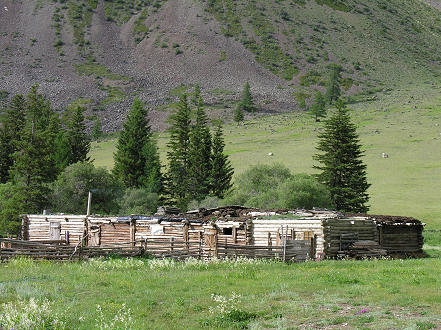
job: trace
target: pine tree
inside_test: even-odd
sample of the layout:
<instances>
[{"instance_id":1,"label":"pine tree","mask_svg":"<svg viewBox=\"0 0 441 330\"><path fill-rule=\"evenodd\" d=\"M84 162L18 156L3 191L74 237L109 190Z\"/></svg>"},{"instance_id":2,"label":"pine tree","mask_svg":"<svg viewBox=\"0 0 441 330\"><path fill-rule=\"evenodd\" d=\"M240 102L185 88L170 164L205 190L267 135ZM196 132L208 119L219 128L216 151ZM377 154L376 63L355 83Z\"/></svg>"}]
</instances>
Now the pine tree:
<instances>
[{"instance_id":1,"label":"pine tree","mask_svg":"<svg viewBox=\"0 0 441 330\"><path fill-rule=\"evenodd\" d=\"M316 91L314 97L313 103L310 107L310 112L314 117L315 115L315 121L318 122L320 117L321 118L326 116L326 103L322 93L320 91Z\"/></svg>"},{"instance_id":2,"label":"pine tree","mask_svg":"<svg viewBox=\"0 0 441 330\"><path fill-rule=\"evenodd\" d=\"M4 119L0 128L0 183L6 183L10 178L9 172L14 162L13 155L18 149L18 144L21 139L21 133L25 125L26 117L26 99L21 95L17 95L12 98L4 116Z\"/></svg>"},{"instance_id":3,"label":"pine tree","mask_svg":"<svg viewBox=\"0 0 441 330\"><path fill-rule=\"evenodd\" d=\"M190 163L189 174L189 187L190 191L196 200L201 201L209 194L210 190L211 160L211 135L208 126L208 122L206 114L203 108L203 101L200 96L198 107L196 113L196 122L194 127L192 128L190 136L189 159Z\"/></svg>"},{"instance_id":4,"label":"pine tree","mask_svg":"<svg viewBox=\"0 0 441 330\"><path fill-rule=\"evenodd\" d=\"M182 95L178 107L178 111L173 115L170 140L167 145L169 150L167 156L169 166L166 178L166 186L167 192L170 197L171 202L175 203L180 208L185 209L188 203L192 198L189 188L189 179L188 174L190 162L189 158L191 121L191 110L188 104L187 95Z\"/></svg>"},{"instance_id":5,"label":"pine tree","mask_svg":"<svg viewBox=\"0 0 441 330\"><path fill-rule=\"evenodd\" d=\"M86 132L86 128L84 114L85 108L78 106L71 110L70 118L67 124L67 130L66 135L69 142L71 155L70 160L68 165L73 164L78 162L89 161L88 154L90 150L90 140Z\"/></svg>"},{"instance_id":6,"label":"pine tree","mask_svg":"<svg viewBox=\"0 0 441 330\"><path fill-rule=\"evenodd\" d=\"M99 117L97 118L96 119L94 125L92 129L92 139L97 140L101 138L103 134L101 121Z\"/></svg>"},{"instance_id":7,"label":"pine tree","mask_svg":"<svg viewBox=\"0 0 441 330\"><path fill-rule=\"evenodd\" d=\"M341 66L335 64L331 66L331 70L329 80L327 84L327 88L326 91L325 98L328 104L333 104L333 102L337 100L341 95L340 84L339 85L340 79L340 74L342 69Z\"/></svg>"},{"instance_id":8,"label":"pine tree","mask_svg":"<svg viewBox=\"0 0 441 330\"><path fill-rule=\"evenodd\" d=\"M243 110L240 104L236 107L236 108L234 112L234 121L239 122L243 121L244 119L244 115Z\"/></svg>"},{"instance_id":9,"label":"pine tree","mask_svg":"<svg viewBox=\"0 0 441 330\"><path fill-rule=\"evenodd\" d=\"M193 95L191 99L191 102L195 105L197 106L199 103L201 96L201 91L199 83L197 83L194 88Z\"/></svg>"},{"instance_id":10,"label":"pine tree","mask_svg":"<svg viewBox=\"0 0 441 330\"><path fill-rule=\"evenodd\" d=\"M367 203L369 198L367 191L370 185L367 183L366 174L366 166L361 159L363 154L357 133L355 125L351 122L350 117L344 104L341 100L337 100L336 104L337 110L335 114L325 122L325 128L323 132L319 134L319 142L316 150L323 152L314 156L314 159L318 161L322 165L313 167L321 171L317 176L320 181L329 187L331 194L331 198L339 211L352 212L366 212L368 209Z\"/></svg>"},{"instance_id":11,"label":"pine tree","mask_svg":"<svg viewBox=\"0 0 441 330\"><path fill-rule=\"evenodd\" d=\"M13 156L14 160L14 164L11 171L13 175L14 182L17 186L17 194L16 198L21 201L24 210L30 212L41 211L42 208L47 205L47 194L49 190L47 184L54 180L58 172L56 166L54 157L55 139L60 130L59 120L58 116L44 96L37 93L37 87L35 84L27 98L26 122L22 131L17 150Z\"/></svg>"},{"instance_id":12,"label":"pine tree","mask_svg":"<svg viewBox=\"0 0 441 330\"><path fill-rule=\"evenodd\" d=\"M113 171L114 175L121 180L127 188L146 188L150 185L149 180L150 177L156 175L159 170L159 159L157 159L157 153L156 148L153 144L151 131L147 117L147 112L143 104L139 99L135 100L124 124L117 143L117 150L114 156L115 165ZM153 156L150 152L154 152Z\"/></svg>"},{"instance_id":13,"label":"pine tree","mask_svg":"<svg viewBox=\"0 0 441 330\"><path fill-rule=\"evenodd\" d=\"M213 139L212 146L212 172L211 176L212 184L212 193L219 198L224 198L225 194L232 188L232 179L234 172L227 155L224 154L224 148L225 146L222 128L220 124L216 129Z\"/></svg>"},{"instance_id":14,"label":"pine tree","mask_svg":"<svg viewBox=\"0 0 441 330\"><path fill-rule=\"evenodd\" d=\"M60 131L55 138L54 145L54 159L58 173L60 173L68 166L73 163L71 161L72 156L71 147L69 139L64 131L60 129Z\"/></svg>"},{"instance_id":15,"label":"pine tree","mask_svg":"<svg viewBox=\"0 0 441 330\"><path fill-rule=\"evenodd\" d=\"M246 83L243 90L241 100L238 106L240 107L242 111L249 112L254 112L256 111L256 107L253 100L250 89L250 85L247 81Z\"/></svg>"}]
</instances>

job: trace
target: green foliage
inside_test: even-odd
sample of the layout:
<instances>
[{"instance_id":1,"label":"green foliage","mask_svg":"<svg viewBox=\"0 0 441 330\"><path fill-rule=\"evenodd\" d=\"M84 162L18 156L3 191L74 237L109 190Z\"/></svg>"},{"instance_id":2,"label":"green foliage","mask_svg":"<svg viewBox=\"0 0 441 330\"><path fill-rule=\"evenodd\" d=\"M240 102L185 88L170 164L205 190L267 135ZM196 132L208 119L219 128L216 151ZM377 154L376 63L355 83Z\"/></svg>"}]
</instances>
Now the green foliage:
<instances>
[{"instance_id":1,"label":"green foliage","mask_svg":"<svg viewBox=\"0 0 441 330\"><path fill-rule=\"evenodd\" d=\"M130 214L141 215L152 214L156 211L159 204L159 194L150 192L148 190L135 188L128 188L125 192L123 197L121 201L121 207L119 211L119 215L132 215Z\"/></svg>"},{"instance_id":2,"label":"green foliage","mask_svg":"<svg viewBox=\"0 0 441 330\"><path fill-rule=\"evenodd\" d=\"M330 104L331 104L339 98L341 94L340 86L340 82L341 66L336 65L332 65L334 66L331 66L331 70L328 83L327 82L325 98L329 105Z\"/></svg>"},{"instance_id":3,"label":"green foliage","mask_svg":"<svg viewBox=\"0 0 441 330\"><path fill-rule=\"evenodd\" d=\"M192 94L191 102L195 105L199 105L199 103L201 99L201 91L199 83L197 83L194 88L194 90Z\"/></svg>"},{"instance_id":4,"label":"green foliage","mask_svg":"<svg viewBox=\"0 0 441 330\"><path fill-rule=\"evenodd\" d=\"M103 135L102 127L100 118L98 117L97 117L92 128L92 139L97 140L99 140Z\"/></svg>"},{"instance_id":5,"label":"green foliage","mask_svg":"<svg viewBox=\"0 0 441 330\"><path fill-rule=\"evenodd\" d=\"M66 135L69 142L70 148L70 160L69 165L78 162L89 161L88 154L90 150L90 140L86 132L86 128L84 114L85 109L79 106L78 106L70 110L70 113L68 113L68 119L66 125Z\"/></svg>"},{"instance_id":6,"label":"green foliage","mask_svg":"<svg viewBox=\"0 0 441 330\"><path fill-rule=\"evenodd\" d=\"M127 117L117 143L117 150L114 156L115 163L113 171L114 175L128 188L145 188L152 189L151 192L161 192L161 180L159 158L157 153L155 141L153 140L146 109L143 104L139 99L135 99L132 108Z\"/></svg>"},{"instance_id":7,"label":"green foliage","mask_svg":"<svg viewBox=\"0 0 441 330\"><path fill-rule=\"evenodd\" d=\"M188 205L188 209L190 210L194 210L202 208L208 209L215 208L219 207L224 204L223 200L215 196L208 196L201 200L202 201L192 200Z\"/></svg>"},{"instance_id":8,"label":"green foliage","mask_svg":"<svg viewBox=\"0 0 441 330\"><path fill-rule=\"evenodd\" d=\"M212 148L212 167L211 178L212 194L218 198L222 198L228 193L232 186L232 179L234 171L229 160L227 155L225 155L224 150L225 144L223 134L222 126L220 124L216 129L215 133L213 137Z\"/></svg>"},{"instance_id":9,"label":"green foliage","mask_svg":"<svg viewBox=\"0 0 441 330\"><path fill-rule=\"evenodd\" d=\"M315 121L318 122L320 117L326 117L326 103L323 95L320 91L316 91L315 93L313 102L309 110L311 114L315 117Z\"/></svg>"},{"instance_id":10,"label":"green foliage","mask_svg":"<svg viewBox=\"0 0 441 330\"><path fill-rule=\"evenodd\" d=\"M253 100L250 89L250 85L247 81L246 83L243 90L241 100L238 106L242 111L250 112L252 113L256 111L256 107Z\"/></svg>"},{"instance_id":11,"label":"green foliage","mask_svg":"<svg viewBox=\"0 0 441 330\"><path fill-rule=\"evenodd\" d=\"M170 132L170 139L167 145L168 147L167 157L169 165L168 171L166 177L166 187L167 193L170 197L171 201L184 210L188 203L192 198L189 187L189 176L190 156L189 152L190 148L191 115L191 111L185 93L181 98L179 103L177 112L171 117L172 125Z\"/></svg>"},{"instance_id":12,"label":"green foliage","mask_svg":"<svg viewBox=\"0 0 441 330\"><path fill-rule=\"evenodd\" d=\"M210 131L208 125L208 120L203 107L203 101L200 96L198 106L196 112L196 124L192 127L190 135L189 158L190 165L188 176L190 192L195 200L203 200L210 192L211 184L210 180L212 167L211 160L211 154L212 144Z\"/></svg>"},{"instance_id":13,"label":"green foliage","mask_svg":"<svg viewBox=\"0 0 441 330\"><path fill-rule=\"evenodd\" d=\"M244 120L244 115L242 106L240 104L235 108L234 112L234 116L233 118L235 122L240 122Z\"/></svg>"},{"instance_id":14,"label":"green foliage","mask_svg":"<svg viewBox=\"0 0 441 330\"><path fill-rule=\"evenodd\" d=\"M19 216L24 210L20 202L18 193L17 188L12 182L9 182L4 184L0 184L0 236L10 233L16 234L20 232L21 220Z\"/></svg>"},{"instance_id":15,"label":"green foliage","mask_svg":"<svg viewBox=\"0 0 441 330\"><path fill-rule=\"evenodd\" d=\"M14 163L13 155L18 149L18 145L21 138L21 133L25 125L26 119L26 99L21 95L16 95L11 100L2 121L2 125L0 128L0 183L6 183L10 178L9 171Z\"/></svg>"},{"instance_id":16,"label":"green foliage","mask_svg":"<svg viewBox=\"0 0 441 330\"><path fill-rule=\"evenodd\" d=\"M96 214L117 214L119 209L118 203L118 199L121 195L122 188L113 177L104 168L95 168L93 164L86 162L80 162L69 166L61 173L52 185L51 203L52 211L75 214L85 214L89 190L93 193L92 200L92 212Z\"/></svg>"},{"instance_id":17,"label":"green foliage","mask_svg":"<svg viewBox=\"0 0 441 330\"><path fill-rule=\"evenodd\" d=\"M233 192L225 200L225 204L243 205L251 207L266 208L305 208L322 207L329 208L333 206L328 189L311 176L304 174L300 174L292 175L288 168L280 164L271 165L256 165L251 167L235 179L235 184Z\"/></svg>"},{"instance_id":18,"label":"green foliage","mask_svg":"<svg viewBox=\"0 0 441 330\"><path fill-rule=\"evenodd\" d=\"M313 167L321 171L318 176L318 180L329 187L331 194L331 198L338 210L349 212L367 212L368 208L366 204L370 198L367 192L370 185L367 183L366 174L366 166L361 159L363 155L355 125L352 123L346 107L341 100L336 101L337 110L335 114L325 122L324 131L319 134L319 141L317 149L321 153L314 156L314 159L318 161L321 165Z\"/></svg>"}]
</instances>

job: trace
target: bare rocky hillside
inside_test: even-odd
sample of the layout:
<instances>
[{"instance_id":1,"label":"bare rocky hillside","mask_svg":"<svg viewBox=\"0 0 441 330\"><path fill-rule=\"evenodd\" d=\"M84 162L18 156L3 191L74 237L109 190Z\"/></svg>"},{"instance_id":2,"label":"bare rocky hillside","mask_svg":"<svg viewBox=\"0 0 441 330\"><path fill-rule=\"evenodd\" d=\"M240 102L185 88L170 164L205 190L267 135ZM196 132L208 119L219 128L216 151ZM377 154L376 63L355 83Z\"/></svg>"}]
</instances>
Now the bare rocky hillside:
<instances>
[{"instance_id":1,"label":"bare rocky hillside","mask_svg":"<svg viewBox=\"0 0 441 330\"><path fill-rule=\"evenodd\" d=\"M342 86L347 97L369 96L395 82L399 84L407 79L430 80L439 74L439 52L433 52L441 45L440 12L416 0L404 6L398 1L349 1L298 0L294 1L170 0L1 0L0 5L0 90L4 102L8 95L28 92L31 85L39 84L41 92L48 96L54 106L61 111L71 104L86 106L89 121L100 117L105 131L118 130L134 97L139 96L151 109L152 126L157 129L165 128L167 118L181 94L192 91L195 84L199 82L211 116L231 120L233 108L246 81L251 83L252 91L262 113L296 110L302 97L309 101L314 89L324 89L330 63L336 63L343 66Z\"/></svg>"}]
</instances>

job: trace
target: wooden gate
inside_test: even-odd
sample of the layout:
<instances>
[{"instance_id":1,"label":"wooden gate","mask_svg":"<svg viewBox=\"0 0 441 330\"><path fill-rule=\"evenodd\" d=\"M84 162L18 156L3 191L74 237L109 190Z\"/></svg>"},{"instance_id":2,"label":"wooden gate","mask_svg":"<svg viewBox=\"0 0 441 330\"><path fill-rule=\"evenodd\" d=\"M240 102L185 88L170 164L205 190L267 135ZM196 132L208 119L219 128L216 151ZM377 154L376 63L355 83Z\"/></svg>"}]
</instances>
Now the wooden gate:
<instances>
[{"instance_id":1,"label":"wooden gate","mask_svg":"<svg viewBox=\"0 0 441 330\"><path fill-rule=\"evenodd\" d=\"M61 226L60 222L50 222L50 240L58 241L61 240Z\"/></svg>"},{"instance_id":2,"label":"wooden gate","mask_svg":"<svg viewBox=\"0 0 441 330\"><path fill-rule=\"evenodd\" d=\"M213 228L205 228L204 233L204 255L210 257L217 257L217 245L218 235L217 230L214 226Z\"/></svg>"}]
</instances>

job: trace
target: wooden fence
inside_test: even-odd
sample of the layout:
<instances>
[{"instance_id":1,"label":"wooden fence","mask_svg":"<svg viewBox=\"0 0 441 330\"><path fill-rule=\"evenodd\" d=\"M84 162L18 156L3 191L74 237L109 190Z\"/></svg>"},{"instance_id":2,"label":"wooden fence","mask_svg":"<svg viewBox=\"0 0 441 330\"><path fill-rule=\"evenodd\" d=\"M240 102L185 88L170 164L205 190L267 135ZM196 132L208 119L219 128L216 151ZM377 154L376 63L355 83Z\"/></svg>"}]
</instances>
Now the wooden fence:
<instances>
[{"instance_id":1,"label":"wooden fence","mask_svg":"<svg viewBox=\"0 0 441 330\"><path fill-rule=\"evenodd\" d=\"M9 239L0 239L0 261L7 260L11 258L23 256L35 259L64 260L80 260L94 257L115 255L124 257L143 256L149 255L158 258L185 259L191 257L200 259L211 258L234 258L241 257L261 259L277 259L282 261L297 262L304 261L315 255L316 245L314 239L308 240L285 240L281 246L260 246L231 244L215 242L211 245L206 245L202 240L196 241L156 240L144 239L126 243L109 246L84 246L82 239L77 246L70 246L61 241L34 242Z\"/></svg>"}]
</instances>

